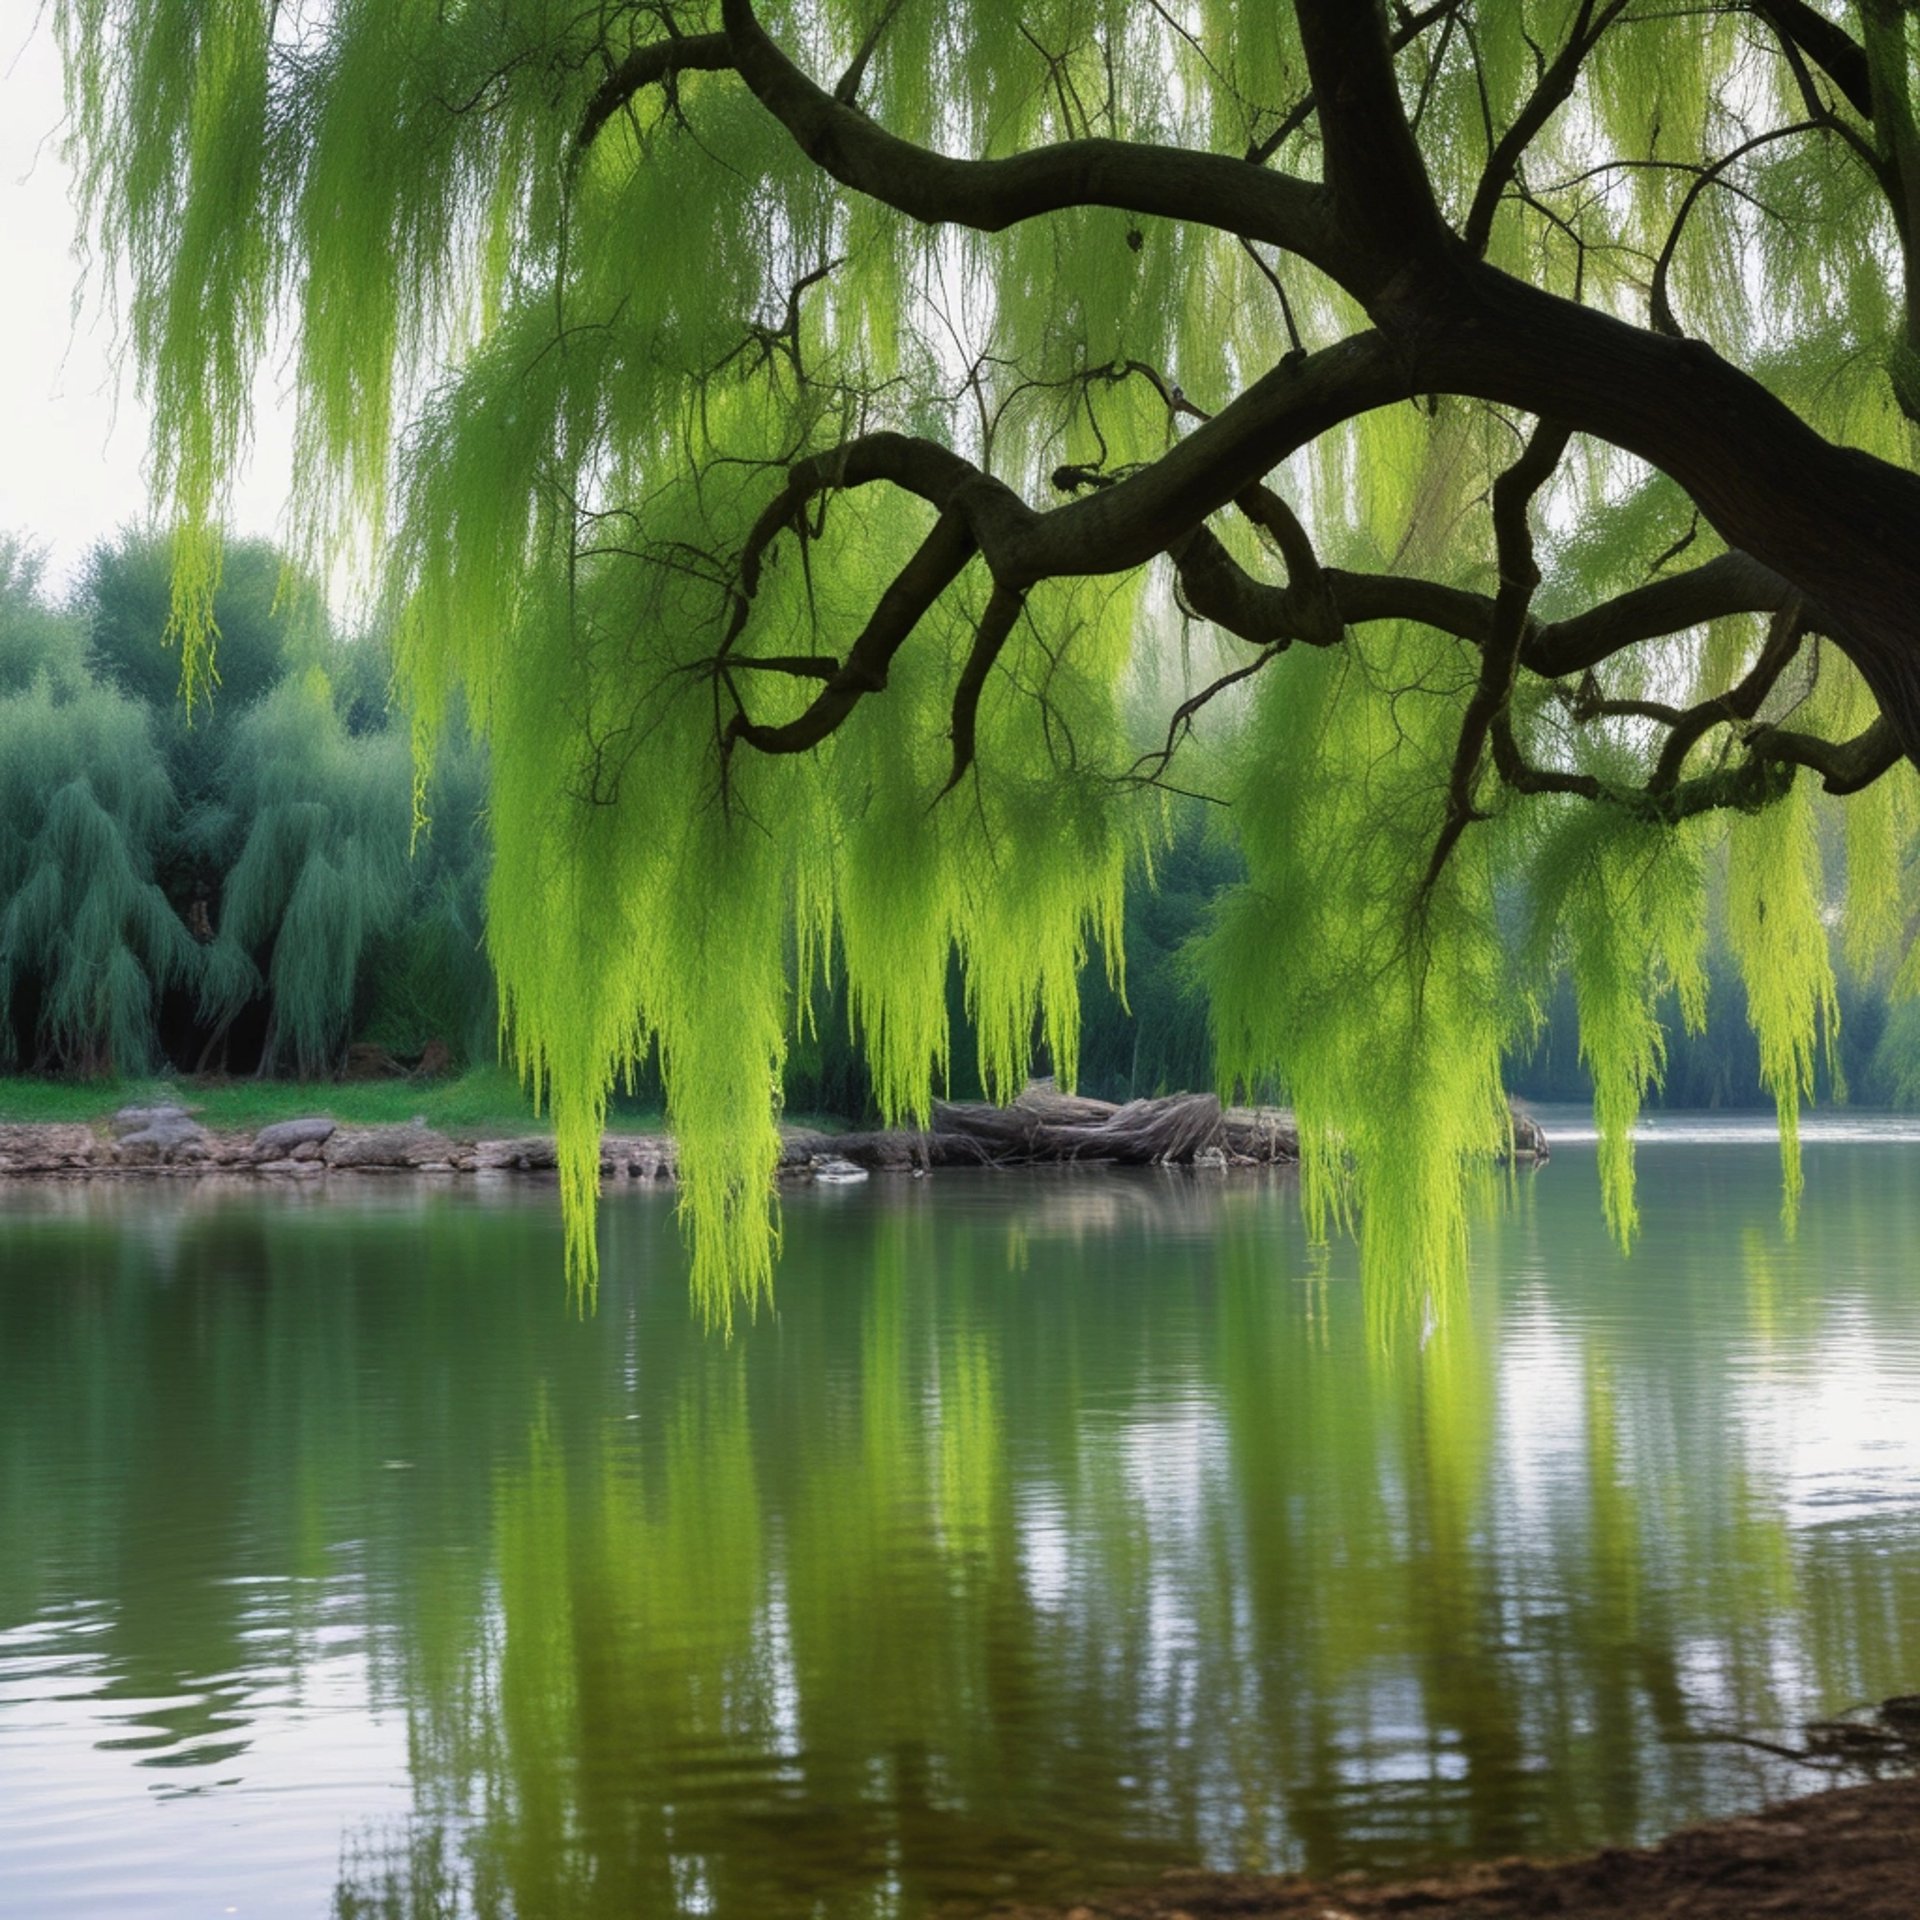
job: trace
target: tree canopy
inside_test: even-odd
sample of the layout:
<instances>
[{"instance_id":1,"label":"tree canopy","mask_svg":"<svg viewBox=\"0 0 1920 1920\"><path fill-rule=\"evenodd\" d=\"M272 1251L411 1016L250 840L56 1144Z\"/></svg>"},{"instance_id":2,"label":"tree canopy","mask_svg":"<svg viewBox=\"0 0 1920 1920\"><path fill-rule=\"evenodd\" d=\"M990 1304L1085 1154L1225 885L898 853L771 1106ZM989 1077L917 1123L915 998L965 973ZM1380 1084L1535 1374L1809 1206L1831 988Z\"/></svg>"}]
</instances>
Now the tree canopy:
<instances>
[{"instance_id":1,"label":"tree canopy","mask_svg":"<svg viewBox=\"0 0 1920 1920\"><path fill-rule=\"evenodd\" d=\"M440 755L432 793L439 829L412 847L408 731L384 713L388 652L376 635L347 640L331 631L314 588L291 577L284 555L261 542L230 546L215 603L222 665L218 699L179 700L177 656L164 651L172 570L166 543L128 533L91 551L70 606L49 602L32 552L0 541L0 1068L136 1076L159 1064L331 1072L356 1036L419 1055L431 1040L458 1056L491 1039L493 992L477 947L485 857L475 838L482 759L457 732Z\"/></svg>"},{"instance_id":2,"label":"tree canopy","mask_svg":"<svg viewBox=\"0 0 1920 1920\"><path fill-rule=\"evenodd\" d=\"M611 1087L657 1051L682 1160L696 1290L716 1311L768 1284L779 1067L824 978L839 976L889 1118L921 1118L949 1065L948 968L956 956L989 1090L1016 1090L1039 1044L1072 1077L1081 962L1098 945L1118 978L1122 875L1154 852L1170 787L1213 796L1247 872L1200 945L1221 1084L1279 1079L1299 1111L1315 1218L1358 1216L1367 1270L1409 1299L1461 1270L1471 1168L1506 1139L1500 1058L1565 967L1597 1086L1610 1217L1632 1233L1630 1122L1663 1057L1659 996L1702 1018L1709 899L1721 901L1786 1144L1836 1016L1829 928L1864 966L1895 965L1906 938L1919 728L1920 137L1911 14L1901 0L1309 0L1262 9L1208 0L486 0L60 0L87 214L132 288L125 333L156 413L155 476L178 527L171 603L192 693L209 660L221 485L246 440L255 370L288 327L303 475L295 520L314 557L369 540L394 610L421 769L456 698L488 738L494 842L488 933L514 1056L554 1104L576 1274L591 1274L596 1137ZM1844 874L1826 869L1817 790L1846 798Z\"/></svg>"}]
</instances>

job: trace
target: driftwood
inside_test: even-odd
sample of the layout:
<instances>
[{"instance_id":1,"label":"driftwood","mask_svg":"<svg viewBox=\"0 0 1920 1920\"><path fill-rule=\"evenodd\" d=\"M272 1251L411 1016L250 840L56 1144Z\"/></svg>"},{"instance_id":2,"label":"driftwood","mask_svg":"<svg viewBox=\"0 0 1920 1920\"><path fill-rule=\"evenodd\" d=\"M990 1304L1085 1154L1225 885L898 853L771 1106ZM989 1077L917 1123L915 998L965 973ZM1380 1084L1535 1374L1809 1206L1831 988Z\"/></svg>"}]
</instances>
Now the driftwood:
<instances>
[{"instance_id":1,"label":"driftwood","mask_svg":"<svg viewBox=\"0 0 1920 1920\"><path fill-rule=\"evenodd\" d=\"M930 1130L830 1134L797 1129L783 1130L782 1170L802 1173L818 1158L833 1157L873 1170L1050 1164L1167 1165L1213 1168L1290 1165L1299 1161L1298 1137L1291 1111L1280 1108L1226 1107L1212 1094L1184 1094L1118 1104L1061 1093L1051 1080L1035 1081L1008 1108L979 1103L935 1103ZM1549 1156L1545 1136L1530 1114L1513 1108L1514 1158L1540 1162Z\"/></svg>"},{"instance_id":2,"label":"driftwood","mask_svg":"<svg viewBox=\"0 0 1920 1920\"><path fill-rule=\"evenodd\" d=\"M1007 1108L980 1103L936 1103L927 1132L823 1133L788 1130L783 1136L783 1168L802 1169L816 1156L831 1155L873 1169L1060 1164L1242 1166L1292 1164L1299 1156L1291 1114L1279 1109L1224 1108L1213 1094L1192 1094L1118 1104L1061 1093L1050 1081L1036 1081Z\"/></svg>"}]
</instances>

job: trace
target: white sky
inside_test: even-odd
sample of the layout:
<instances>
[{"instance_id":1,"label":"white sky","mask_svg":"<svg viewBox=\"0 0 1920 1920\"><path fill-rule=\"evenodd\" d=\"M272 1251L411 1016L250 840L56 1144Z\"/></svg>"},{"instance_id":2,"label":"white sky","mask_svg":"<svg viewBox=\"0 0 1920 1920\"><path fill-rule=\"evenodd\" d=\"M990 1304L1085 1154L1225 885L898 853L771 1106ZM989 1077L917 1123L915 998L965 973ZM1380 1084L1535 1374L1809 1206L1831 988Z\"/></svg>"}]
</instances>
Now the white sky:
<instances>
[{"instance_id":1,"label":"white sky","mask_svg":"<svg viewBox=\"0 0 1920 1920\"><path fill-rule=\"evenodd\" d=\"M0 533L21 534L48 548L51 583L64 585L94 541L148 515L144 473L149 418L113 346L112 325L95 298L76 322L72 302L82 269L74 254L75 220L68 173L59 152L64 112L59 56L44 0L0 0L0 236L6 279L0 286ZM235 481L231 522L238 532L272 534L278 526L291 468L291 420L273 406L270 386L257 407L255 458Z\"/></svg>"}]
</instances>

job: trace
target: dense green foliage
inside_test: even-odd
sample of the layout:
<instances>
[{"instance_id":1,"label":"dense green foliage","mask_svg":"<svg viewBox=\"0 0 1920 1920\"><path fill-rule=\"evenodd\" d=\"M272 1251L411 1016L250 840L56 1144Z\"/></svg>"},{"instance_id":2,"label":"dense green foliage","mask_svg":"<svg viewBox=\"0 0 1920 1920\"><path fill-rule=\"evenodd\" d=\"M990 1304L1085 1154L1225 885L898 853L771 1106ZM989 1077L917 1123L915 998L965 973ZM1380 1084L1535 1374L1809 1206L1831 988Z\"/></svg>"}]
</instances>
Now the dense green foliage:
<instances>
[{"instance_id":1,"label":"dense green foliage","mask_svg":"<svg viewBox=\"0 0 1920 1920\"><path fill-rule=\"evenodd\" d=\"M478 837L480 757L468 746L443 756L435 791L443 822L413 847L410 755L405 727L367 723L364 684L376 642L339 642L278 553L257 544L233 548L215 607L221 634L221 680L188 710L178 696L178 659L159 645L168 620L170 565L165 549L133 537L95 549L69 609L52 606L24 549L0 552L0 1065L92 1075L138 1075L163 1062L331 1072L356 1034L414 1056L436 1040L457 1058L489 1053L495 1020L479 925L486 856Z\"/></svg>"},{"instance_id":2,"label":"dense green foliage","mask_svg":"<svg viewBox=\"0 0 1920 1920\"><path fill-rule=\"evenodd\" d=\"M1448 0L1395 15L1356 0L1169 11L1094 0L571 4L67 0L59 7L89 213L134 288L128 337L156 410L155 479L178 528L170 602L192 702L217 663L218 509L272 327L294 329L303 484L297 513L317 559L366 534L381 556L421 781L463 709L487 742L493 864L487 929L513 1057L557 1118L575 1274L591 1274L596 1135L613 1089L657 1062L682 1153L696 1292L717 1313L767 1287L776 1240L773 1121L787 1052L823 1013L851 1018L883 1116L912 1120L953 1074L952 967L987 1092L1013 1091L1040 1051L1068 1081L1082 1065L1080 979L1090 957L1121 985L1124 880L1165 844L1169 787L1211 793L1245 876L1199 948L1221 1085L1281 1082L1303 1117L1314 1218L1358 1217L1371 1271L1414 1301L1460 1275L1472 1171L1506 1141L1501 1060L1530 1041L1564 969L1599 1099L1612 1226L1632 1233L1630 1122L1665 1058L1656 1005L1705 1019L1714 939L1738 971L1795 1190L1794 1117L1835 1040L1834 928L1863 977L1885 977L1906 941L1920 703L1912 661L1914 340L1903 248L1920 229L1912 35L1893 0L1682 9L1654 0ZM304 843L317 901L354 913L287 991L313 992L385 925L393 880L347 824ZM1850 800L1843 862L1822 856L1814 776ZM300 893L262 850L260 897L294 911ZM332 1030L300 1018L275 1039L302 1058Z\"/></svg>"}]
</instances>

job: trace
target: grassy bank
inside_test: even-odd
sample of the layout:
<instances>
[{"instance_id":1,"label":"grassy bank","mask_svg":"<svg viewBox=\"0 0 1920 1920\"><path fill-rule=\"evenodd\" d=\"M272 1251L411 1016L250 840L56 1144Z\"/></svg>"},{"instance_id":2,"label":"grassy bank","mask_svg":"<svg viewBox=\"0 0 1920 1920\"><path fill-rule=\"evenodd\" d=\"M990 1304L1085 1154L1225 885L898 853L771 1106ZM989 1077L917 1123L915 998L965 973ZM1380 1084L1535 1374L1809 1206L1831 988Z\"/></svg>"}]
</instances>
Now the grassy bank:
<instances>
[{"instance_id":1,"label":"grassy bank","mask_svg":"<svg viewBox=\"0 0 1920 1920\"><path fill-rule=\"evenodd\" d=\"M127 1104L176 1103L187 1107L204 1126L221 1131L252 1130L280 1120L325 1114L344 1124L391 1125L418 1118L451 1136L500 1136L544 1130L517 1078L495 1065L440 1081L383 1080L351 1083L282 1081L269 1079L76 1081L28 1078L0 1078L0 1123L100 1122ZM617 1126L638 1129L661 1124L658 1112L616 1114Z\"/></svg>"}]
</instances>

